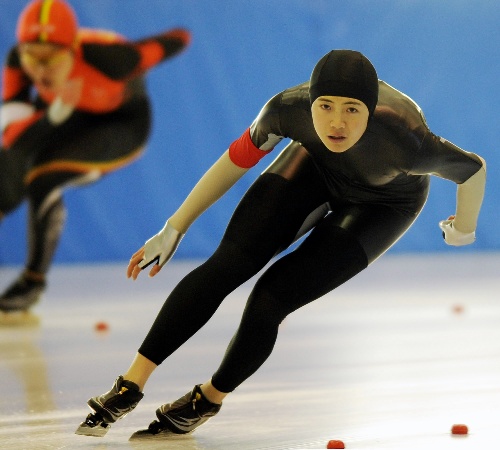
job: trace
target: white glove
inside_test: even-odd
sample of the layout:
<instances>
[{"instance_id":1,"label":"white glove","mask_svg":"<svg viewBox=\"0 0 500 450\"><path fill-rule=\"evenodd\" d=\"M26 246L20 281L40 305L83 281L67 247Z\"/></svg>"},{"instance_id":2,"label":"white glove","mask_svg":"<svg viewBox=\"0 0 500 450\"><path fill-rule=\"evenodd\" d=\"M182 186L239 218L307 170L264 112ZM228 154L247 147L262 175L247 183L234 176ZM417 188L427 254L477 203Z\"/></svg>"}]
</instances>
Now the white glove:
<instances>
[{"instance_id":1,"label":"white glove","mask_svg":"<svg viewBox=\"0 0 500 450\"><path fill-rule=\"evenodd\" d=\"M22 102L13 101L2 104L0 107L0 127L2 134L9 124L22 120L26 119L32 116L35 112L35 107L31 104Z\"/></svg>"},{"instance_id":2,"label":"white glove","mask_svg":"<svg viewBox=\"0 0 500 450\"><path fill-rule=\"evenodd\" d=\"M165 225L161 231L147 241L144 246L144 259L137 265L142 269L144 269L151 264L155 263L162 267L171 259L184 235L173 228L167 220Z\"/></svg>"},{"instance_id":3,"label":"white glove","mask_svg":"<svg viewBox=\"0 0 500 450\"><path fill-rule=\"evenodd\" d=\"M48 118L51 123L56 126L61 124L67 120L70 117L74 110L74 106L67 104L62 101L61 97L57 97L51 104L48 109Z\"/></svg>"},{"instance_id":4,"label":"white glove","mask_svg":"<svg viewBox=\"0 0 500 450\"><path fill-rule=\"evenodd\" d=\"M443 237L448 245L457 246L461 246L470 244L475 241L475 231L469 233L465 233L458 230L453 226L454 219L447 219L439 222L439 226L443 233Z\"/></svg>"}]
</instances>

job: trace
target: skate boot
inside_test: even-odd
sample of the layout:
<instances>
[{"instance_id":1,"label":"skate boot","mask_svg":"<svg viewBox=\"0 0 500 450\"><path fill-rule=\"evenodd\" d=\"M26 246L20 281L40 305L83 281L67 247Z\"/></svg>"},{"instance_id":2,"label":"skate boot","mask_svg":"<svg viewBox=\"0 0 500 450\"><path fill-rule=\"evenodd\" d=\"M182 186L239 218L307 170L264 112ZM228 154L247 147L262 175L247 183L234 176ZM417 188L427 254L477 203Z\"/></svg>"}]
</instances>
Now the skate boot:
<instances>
[{"instance_id":1,"label":"skate boot","mask_svg":"<svg viewBox=\"0 0 500 450\"><path fill-rule=\"evenodd\" d=\"M209 419L219 412L222 405L211 403L203 394L200 388L201 385L196 385L193 390L182 397L173 403L164 404L157 409L156 413L158 420L154 420L146 430L140 430L133 434L130 439L139 439L154 436L177 435L190 433Z\"/></svg>"},{"instance_id":2,"label":"skate boot","mask_svg":"<svg viewBox=\"0 0 500 450\"><path fill-rule=\"evenodd\" d=\"M116 380L111 390L103 395L91 398L87 403L94 412L89 414L83 423L82 422L74 434L102 437L109 431L110 425L123 417L135 408L139 401L143 398L143 394L135 383L123 379L120 375Z\"/></svg>"},{"instance_id":3,"label":"skate boot","mask_svg":"<svg viewBox=\"0 0 500 450\"><path fill-rule=\"evenodd\" d=\"M31 280L23 274L21 274L0 297L0 310L5 312L26 311L32 306L37 303L45 289L46 285L45 281L39 281Z\"/></svg>"}]
</instances>

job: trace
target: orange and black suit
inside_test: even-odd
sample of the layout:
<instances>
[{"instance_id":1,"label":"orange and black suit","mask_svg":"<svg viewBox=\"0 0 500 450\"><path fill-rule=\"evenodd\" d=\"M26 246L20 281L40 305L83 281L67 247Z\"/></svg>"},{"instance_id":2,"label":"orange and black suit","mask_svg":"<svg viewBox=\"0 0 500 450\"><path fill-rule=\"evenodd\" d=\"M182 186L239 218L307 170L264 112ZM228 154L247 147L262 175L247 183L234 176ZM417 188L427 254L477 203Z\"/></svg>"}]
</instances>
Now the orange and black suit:
<instances>
[{"instance_id":1,"label":"orange and black suit","mask_svg":"<svg viewBox=\"0 0 500 450\"><path fill-rule=\"evenodd\" d=\"M73 114L63 123L55 127L48 119L47 110L56 97L56 93L34 84L22 69L17 46L11 49L3 69L2 95L3 105L13 102L21 102L35 106L31 116L9 123L2 133L2 147L0 151L0 217L14 210L27 198L29 203L29 251L26 270L42 274L47 272L64 223L65 211L61 194L64 187L89 183L128 164L140 155L148 138L151 120L150 102L144 84L144 74L159 63L178 54L190 43L190 33L183 29L174 29L164 33L136 41L128 41L117 33L99 30L79 29L75 52L75 62L68 81L81 84L82 94Z\"/></svg>"}]
</instances>

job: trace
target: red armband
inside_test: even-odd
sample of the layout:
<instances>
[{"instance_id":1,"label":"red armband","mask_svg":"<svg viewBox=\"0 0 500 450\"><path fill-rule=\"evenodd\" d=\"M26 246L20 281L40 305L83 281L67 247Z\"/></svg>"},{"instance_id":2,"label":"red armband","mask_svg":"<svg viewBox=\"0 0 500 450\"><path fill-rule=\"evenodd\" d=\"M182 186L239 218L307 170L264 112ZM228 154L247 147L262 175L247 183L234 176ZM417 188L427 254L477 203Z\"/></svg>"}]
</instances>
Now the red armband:
<instances>
[{"instance_id":1,"label":"red armband","mask_svg":"<svg viewBox=\"0 0 500 450\"><path fill-rule=\"evenodd\" d=\"M230 145L229 150L229 156L232 162L236 165L243 168L250 168L254 166L267 154L273 149L264 151L255 146L250 137L250 129L248 128L241 136Z\"/></svg>"}]
</instances>

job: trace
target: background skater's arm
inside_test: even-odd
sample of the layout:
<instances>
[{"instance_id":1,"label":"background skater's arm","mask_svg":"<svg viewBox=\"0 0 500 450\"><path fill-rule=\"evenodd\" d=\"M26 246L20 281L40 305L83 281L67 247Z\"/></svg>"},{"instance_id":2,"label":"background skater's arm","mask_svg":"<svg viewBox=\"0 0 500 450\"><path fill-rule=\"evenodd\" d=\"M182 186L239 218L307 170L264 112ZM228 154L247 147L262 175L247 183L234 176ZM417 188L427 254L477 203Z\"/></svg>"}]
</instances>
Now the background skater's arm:
<instances>
[{"instance_id":1,"label":"background skater's arm","mask_svg":"<svg viewBox=\"0 0 500 450\"><path fill-rule=\"evenodd\" d=\"M136 279L142 269L155 262L149 273L150 277L155 276L173 255L180 241L192 223L207 209L228 191L249 169L240 167L231 161L227 150L212 167L201 178L176 212L169 218L161 231L146 242L145 246L140 249L132 256L127 269L127 276Z\"/></svg>"}]
</instances>

